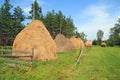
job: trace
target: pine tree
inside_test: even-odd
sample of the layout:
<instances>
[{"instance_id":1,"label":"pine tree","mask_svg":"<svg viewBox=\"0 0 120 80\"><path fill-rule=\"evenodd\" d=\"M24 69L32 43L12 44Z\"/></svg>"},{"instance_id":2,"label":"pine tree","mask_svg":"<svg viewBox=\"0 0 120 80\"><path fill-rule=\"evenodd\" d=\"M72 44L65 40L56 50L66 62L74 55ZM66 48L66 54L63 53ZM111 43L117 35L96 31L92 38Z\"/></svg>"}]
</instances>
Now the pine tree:
<instances>
[{"instance_id":1,"label":"pine tree","mask_svg":"<svg viewBox=\"0 0 120 80\"><path fill-rule=\"evenodd\" d=\"M22 23L25 19L25 15L24 17L22 9L18 6L15 8L14 9L13 18L12 22L13 20L13 24L12 35L14 39L15 37L18 33L19 32L23 29L24 25Z\"/></svg>"},{"instance_id":2,"label":"pine tree","mask_svg":"<svg viewBox=\"0 0 120 80\"><path fill-rule=\"evenodd\" d=\"M104 33L102 30L98 30L97 35L97 39L98 45L100 45L103 37Z\"/></svg>"},{"instance_id":3,"label":"pine tree","mask_svg":"<svg viewBox=\"0 0 120 80\"><path fill-rule=\"evenodd\" d=\"M31 11L28 12L32 15L28 17L31 19L35 19L40 20L42 16L42 9L39 5L37 1L38 0L35 0L33 4L32 5Z\"/></svg>"},{"instance_id":4,"label":"pine tree","mask_svg":"<svg viewBox=\"0 0 120 80\"><path fill-rule=\"evenodd\" d=\"M8 33L10 29L10 25L9 25L11 22L12 15L11 15L10 11L12 7L12 6L13 5L9 4L9 0L5 0L5 2L2 6L0 10L0 17L1 21L0 19L1 26L0 27L1 27L0 32L4 33Z\"/></svg>"},{"instance_id":5,"label":"pine tree","mask_svg":"<svg viewBox=\"0 0 120 80\"><path fill-rule=\"evenodd\" d=\"M14 10L13 16L14 20L15 20L20 23L25 20L25 15L24 17L23 12L22 10L18 5Z\"/></svg>"},{"instance_id":6,"label":"pine tree","mask_svg":"<svg viewBox=\"0 0 120 80\"><path fill-rule=\"evenodd\" d=\"M70 37L74 35L75 27L73 23L73 19L72 21L71 17L67 18L68 17L64 16L62 12L60 11L56 13L53 9L52 11L48 11L46 16L45 17L45 22L44 20L47 29L48 29L53 38L55 38L55 36L59 33L61 33L67 37Z\"/></svg>"},{"instance_id":7,"label":"pine tree","mask_svg":"<svg viewBox=\"0 0 120 80\"><path fill-rule=\"evenodd\" d=\"M1 40L3 41L1 45L5 45L8 44L8 40L11 40L11 35L12 21L12 15L10 11L11 10L13 6L9 3L9 0L5 0L5 1L1 8L0 9L0 32Z\"/></svg>"},{"instance_id":8,"label":"pine tree","mask_svg":"<svg viewBox=\"0 0 120 80\"><path fill-rule=\"evenodd\" d=\"M2 36L0 39L5 41L6 42L2 42L6 44L3 45L12 45L14 39L17 34L17 33L21 31L23 27L22 22L24 20L24 16L22 14L23 12L21 8L20 7L16 7L14 10L14 11L13 15L10 11L11 11L13 6L9 3L9 0L5 0L5 1L1 8L0 9L0 36Z\"/></svg>"}]
</instances>

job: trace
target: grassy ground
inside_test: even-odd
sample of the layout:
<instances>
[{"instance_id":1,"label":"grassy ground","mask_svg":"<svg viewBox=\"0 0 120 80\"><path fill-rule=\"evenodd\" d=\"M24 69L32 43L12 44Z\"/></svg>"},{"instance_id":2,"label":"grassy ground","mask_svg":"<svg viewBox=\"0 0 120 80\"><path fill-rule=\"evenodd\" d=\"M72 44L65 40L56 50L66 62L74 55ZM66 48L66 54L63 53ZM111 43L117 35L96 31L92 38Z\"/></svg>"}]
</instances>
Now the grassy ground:
<instances>
[{"instance_id":1,"label":"grassy ground","mask_svg":"<svg viewBox=\"0 0 120 80\"><path fill-rule=\"evenodd\" d=\"M106 47L104 48L96 46L88 50L84 49L84 51L81 60L80 59L81 65L79 62L75 67L75 63L76 61L78 56L79 50L74 50L68 53L57 53L59 58L56 60L44 62L40 61L39 62L35 61L34 63L34 67L32 70L28 70L28 68L21 66L19 66L15 68L9 67L3 64L5 62L2 60L0 60L0 80L120 80L120 47Z\"/></svg>"}]
</instances>

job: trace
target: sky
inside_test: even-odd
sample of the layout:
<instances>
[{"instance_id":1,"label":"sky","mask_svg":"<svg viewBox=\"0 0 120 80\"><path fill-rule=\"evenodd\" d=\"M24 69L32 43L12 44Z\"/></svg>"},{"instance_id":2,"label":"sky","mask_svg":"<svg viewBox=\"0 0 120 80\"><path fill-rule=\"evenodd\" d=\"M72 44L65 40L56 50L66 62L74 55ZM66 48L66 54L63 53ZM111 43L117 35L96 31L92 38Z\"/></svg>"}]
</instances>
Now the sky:
<instances>
[{"instance_id":1,"label":"sky","mask_svg":"<svg viewBox=\"0 0 120 80\"><path fill-rule=\"evenodd\" d=\"M87 39L90 40L96 39L97 38L96 35L98 30L102 30L104 33L103 40L104 40L108 39L109 35L110 28L114 27L114 24L117 23L118 17L120 18L120 4L119 6L120 0L37 0L39 4L42 8L42 12L44 15L48 12L46 11L50 11L54 9L56 12L60 10L64 15L68 17L69 17L70 15L73 20L75 27L77 27L77 28L79 32L83 32L87 35ZM25 15L29 15L29 12L31 8L31 4L32 4L34 0L10 0L10 5L11 3L14 7L19 6L23 9ZM0 7L4 2L4 0L0 0ZM28 22L30 22L29 20Z\"/></svg>"}]
</instances>

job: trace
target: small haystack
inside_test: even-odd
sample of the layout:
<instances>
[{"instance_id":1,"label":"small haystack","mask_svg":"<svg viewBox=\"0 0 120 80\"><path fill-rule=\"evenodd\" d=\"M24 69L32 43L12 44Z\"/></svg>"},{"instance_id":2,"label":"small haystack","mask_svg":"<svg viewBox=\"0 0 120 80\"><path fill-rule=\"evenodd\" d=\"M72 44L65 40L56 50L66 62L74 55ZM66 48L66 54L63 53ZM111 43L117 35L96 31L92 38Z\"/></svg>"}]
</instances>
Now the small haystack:
<instances>
[{"instance_id":1,"label":"small haystack","mask_svg":"<svg viewBox=\"0 0 120 80\"><path fill-rule=\"evenodd\" d=\"M93 41L89 40L85 42L85 45L87 48L92 47L92 42Z\"/></svg>"},{"instance_id":2,"label":"small haystack","mask_svg":"<svg viewBox=\"0 0 120 80\"><path fill-rule=\"evenodd\" d=\"M15 50L19 50L24 51L31 52L34 47L34 59L38 60L42 60L44 61L48 60L55 59L57 58L56 51L56 46L54 41L47 30L42 22L38 20L33 20L30 24L21 31L16 37L13 44L13 48L11 49ZM18 53L12 53L13 56L26 56L27 54L22 55Z\"/></svg>"},{"instance_id":3,"label":"small haystack","mask_svg":"<svg viewBox=\"0 0 120 80\"><path fill-rule=\"evenodd\" d=\"M101 45L101 47L106 47L106 43L104 42L102 42Z\"/></svg>"},{"instance_id":4,"label":"small haystack","mask_svg":"<svg viewBox=\"0 0 120 80\"><path fill-rule=\"evenodd\" d=\"M70 40L66 38L65 37L63 34L58 34L55 38L54 40L56 44L57 48L57 52L68 52L72 50L73 48L74 50L74 46Z\"/></svg>"},{"instance_id":5,"label":"small haystack","mask_svg":"<svg viewBox=\"0 0 120 80\"><path fill-rule=\"evenodd\" d=\"M84 47L84 42L79 38L71 37L70 40L73 44L75 47L75 49L79 49Z\"/></svg>"}]
</instances>

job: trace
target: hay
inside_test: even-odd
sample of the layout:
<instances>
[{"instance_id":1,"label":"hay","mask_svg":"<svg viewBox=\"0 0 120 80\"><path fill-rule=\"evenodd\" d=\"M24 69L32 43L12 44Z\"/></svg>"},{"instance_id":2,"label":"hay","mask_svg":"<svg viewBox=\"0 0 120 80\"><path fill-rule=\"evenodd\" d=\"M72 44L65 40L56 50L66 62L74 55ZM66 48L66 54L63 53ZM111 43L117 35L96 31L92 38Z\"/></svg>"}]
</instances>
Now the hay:
<instances>
[{"instance_id":1,"label":"hay","mask_svg":"<svg viewBox=\"0 0 120 80\"><path fill-rule=\"evenodd\" d=\"M70 40L66 38L65 37L63 34L58 34L55 38L54 40L56 44L57 48L57 52L68 52L72 50L73 48L74 50L74 46Z\"/></svg>"},{"instance_id":2,"label":"hay","mask_svg":"<svg viewBox=\"0 0 120 80\"><path fill-rule=\"evenodd\" d=\"M89 40L85 42L85 45L87 48L92 47L92 42L93 41Z\"/></svg>"},{"instance_id":3,"label":"hay","mask_svg":"<svg viewBox=\"0 0 120 80\"><path fill-rule=\"evenodd\" d=\"M38 60L42 60L44 61L48 60L55 59L57 58L56 51L56 46L54 41L47 30L42 22L38 20L33 20L30 24L21 31L16 37L14 41L12 49L15 50L19 50L31 52L33 47L34 49L34 59ZM15 53L12 53L13 56L23 56L27 54L20 55L22 54Z\"/></svg>"},{"instance_id":4,"label":"hay","mask_svg":"<svg viewBox=\"0 0 120 80\"><path fill-rule=\"evenodd\" d=\"M84 42L81 40L83 39L77 38L80 42L80 48L84 48Z\"/></svg>"},{"instance_id":5,"label":"hay","mask_svg":"<svg viewBox=\"0 0 120 80\"><path fill-rule=\"evenodd\" d=\"M75 47L75 49L79 49L84 47L84 42L79 38L71 37L70 40L73 44Z\"/></svg>"},{"instance_id":6,"label":"hay","mask_svg":"<svg viewBox=\"0 0 120 80\"><path fill-rule=\"evenodd\" d=\"M107 44L105 42L101 42L101 47L105 47Z\"/></svg>"}]
</instances>

